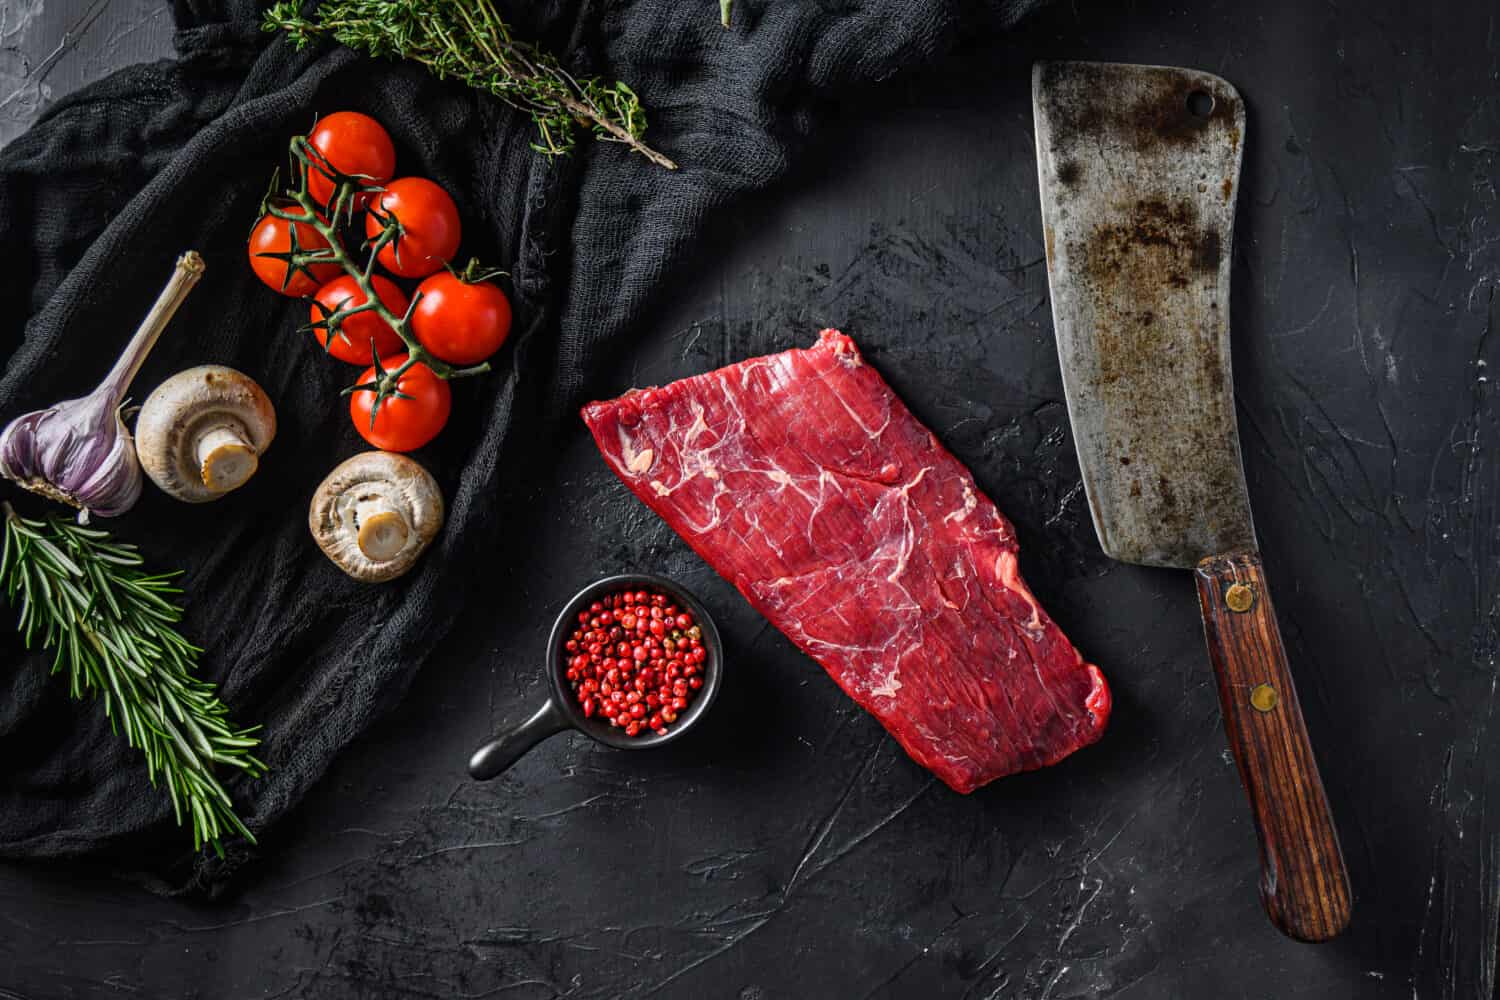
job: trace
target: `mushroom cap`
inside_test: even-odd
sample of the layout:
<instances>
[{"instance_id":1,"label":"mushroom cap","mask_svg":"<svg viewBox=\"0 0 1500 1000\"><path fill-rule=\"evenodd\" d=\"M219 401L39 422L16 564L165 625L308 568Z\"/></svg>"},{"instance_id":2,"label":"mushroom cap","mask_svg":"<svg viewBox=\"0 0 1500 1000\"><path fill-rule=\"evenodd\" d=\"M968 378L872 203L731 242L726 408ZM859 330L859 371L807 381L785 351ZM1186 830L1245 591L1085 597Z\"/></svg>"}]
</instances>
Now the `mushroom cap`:
<instances>
[{"instance_id":1,"label":"mushroom cap","mask_svg":"<svg viewBox=\"0 0 1500 1000\"><path fill-rule=\"evenodd\" d=\"M440 531L444 520L444 501L436 480L419 463L403 454L370 450L347 459L330 472L317 489L309 508L309 530L324 553L351 577L362 582L385 582L406 573Z\"/></svg>"},{"instance_id":2,"label":"mushroom cap","mask_svg":"<svg viewBox=\"0 0 1500 1000\"><path fill-rule=\"evenodd\" d=\"M190 503L213 501L245 482L254 471L259 455L269 447L276 433L276 414L270 399L252 378L236 370L222 365L203 365L180 371L159 385L147 398L137 418L135 432L137 452L143 469L155 484L170 495ZM198 452L197 441L215 430L230 431L240 444L222 446L236 451L235 468L249 470L233 477L227 488L207 485L204 480L204 461Z\"/></svg>"}]
</instances>

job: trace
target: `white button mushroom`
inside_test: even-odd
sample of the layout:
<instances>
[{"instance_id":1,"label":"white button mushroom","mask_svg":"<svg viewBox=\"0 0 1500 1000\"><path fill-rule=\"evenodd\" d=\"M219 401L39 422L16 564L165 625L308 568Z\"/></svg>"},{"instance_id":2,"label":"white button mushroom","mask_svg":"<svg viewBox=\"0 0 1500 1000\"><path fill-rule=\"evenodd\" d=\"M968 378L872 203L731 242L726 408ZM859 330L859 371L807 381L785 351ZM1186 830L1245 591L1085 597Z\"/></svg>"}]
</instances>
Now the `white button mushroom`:
<instances>
[{"instance_id":1,"label":"white button mushroom","mask_svg":"<svg viewBox=\"0 0 1500 1000\"><path fill-rule=\"evenodd\" d=\"M245 483L257 471L259 457L275 438L276 414L269 398L253 379L234 369L217 365L205 365L185 370L164 381L147 399L136 421L136 447L142 467L153 482L172 497L192 503L213 501Z\"/></svg>"},{"instance_id":2,"label":"white button mushroom","mask_svg":"<svg viewBox=\"0 0 1500 1000\"><path fill-rule=\"evenodd\" d=\"M436 481L418 462L402 454L371 450L355 456L338 465L319 486L309 509L309 528L318 545L333 562L356 580L374 583L394 579L410 569L441 528L444 518L444 501Z\"/></svg>"}]
</instances>

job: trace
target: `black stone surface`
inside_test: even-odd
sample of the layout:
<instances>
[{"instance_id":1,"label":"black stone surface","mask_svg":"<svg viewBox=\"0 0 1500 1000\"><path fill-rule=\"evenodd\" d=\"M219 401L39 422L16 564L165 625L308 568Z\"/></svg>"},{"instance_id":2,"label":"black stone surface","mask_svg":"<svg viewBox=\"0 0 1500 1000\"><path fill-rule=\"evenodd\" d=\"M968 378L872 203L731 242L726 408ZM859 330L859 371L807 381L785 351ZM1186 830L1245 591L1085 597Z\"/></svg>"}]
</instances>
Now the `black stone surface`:
<instances>
[{"instance_id":1,"label":"black stone surface","mask_svg":"<svg viewBox=\"0 0 1500 1000\"><path fill-rule=\"evenodd\" d=\"M1489 997L1494 992L1500 821L1490 815L1500 588L1493 328L1500 314L1500 43L1493 5L1276 3L1060 4L1013 38L975 43L934 70L849 99L793 181L716 223L699 258L616 366L618 390L809 342L823 324L845 329L1019 526L1024 572L1045 604L1113 683L1117 709L1105 741L1058 766L960 797L933 781L607 473L579 424L500 565L469 588L463 628L389 721L346 755L294 821L266 838L267 856L237 896L213 906L162 900L83 872L0 866L0 997L605 997L1328 998ZM1189 575L1114 565L1100 555L1082 499L1051 336L1030 127L1028 66L1033 57L1087 57L1188 65L1223 74L1243 92L1250 114L1232 281L1236 383L1252 500L1290 654L1355 883L1355 925L1339 942L1315 948L1281 939L1259 913L1254 837L1224 742ZM660 571L692 586L714 611L733 659L719 703L699 731L659 753L617 753L561 735L490 785L464 777L466 755L502 720L521 716L542 696L539 654L556 606L591 576L635 568Z\"/></svg>"}]
</instances>

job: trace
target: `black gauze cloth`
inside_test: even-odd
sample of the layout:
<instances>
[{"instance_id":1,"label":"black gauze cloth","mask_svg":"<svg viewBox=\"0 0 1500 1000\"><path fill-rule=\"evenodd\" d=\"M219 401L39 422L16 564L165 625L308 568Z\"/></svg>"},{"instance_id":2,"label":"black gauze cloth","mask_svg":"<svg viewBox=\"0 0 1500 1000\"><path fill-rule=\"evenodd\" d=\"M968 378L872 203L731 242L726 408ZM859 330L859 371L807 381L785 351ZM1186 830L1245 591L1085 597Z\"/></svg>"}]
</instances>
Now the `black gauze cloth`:
<instances>
[{"instance_id":1,"label":"black gauze cloth","mask_svg":"<svg viewBox=\"0 0 1500 1000\"><path fill-rule=\"evenodd\" d=\"M875 84L943 53L963 34L1010 26L1042 0L739 0L726 31L711 0L502 3L521 37L536 39L575 71L628 81L650 114L649 142L682 165L671 173L620 147L582 140L574 155L553 161L533 151L528 117L411 63L374 60L332 44L302 52L259 29L260 6L250 0L178 0L177 59L127 69L65 100L0 154L0 325L6 364L0 387L0 421L89 391L102 377L186 249L201 252L208 268L131 388L138 401L172 372L203 363L229 364L258 380L278 409L278 436L250 484L214 504L182 505L149 486L131 513L99 524L140 547L151 570L183 569L185 634L205 647L201 665L241 725L261 724L267 776L253 781L220 767L247 826L263 832L302 800L338 752L396 703L463 605L466 582L482 571L500 530L525 531L528 470L544 468L547 441L568 429L598 367L626 356L634 328L711 213L783 176L836 97L845 114L879 98ZM507 268L517 322L493 374L454 383L454 410L445 432L415 456L437 477L448 503L447 527L409 575L374 587L347 579L310 540L305 508L318 482L340 461L364 449L339 394L358 370L325 357L307 332L308 304L274 294L251 274L244 242L291 135L307 132L316 116L347 108L372 114L397 142L398 174L430 176L455 196L465 226L462 253ZM26 654L10 625L0 630L7 666L0 673L0 857L90 859L165 892L217 892L255 850L234 838L225 857L192 852L189 831L175 827L167 794L148 784L143 756L112 731L97 700L72 703L46 652ZM49 505L6 484L0 494L33 516Z\"/></svg>"}]
</instances>

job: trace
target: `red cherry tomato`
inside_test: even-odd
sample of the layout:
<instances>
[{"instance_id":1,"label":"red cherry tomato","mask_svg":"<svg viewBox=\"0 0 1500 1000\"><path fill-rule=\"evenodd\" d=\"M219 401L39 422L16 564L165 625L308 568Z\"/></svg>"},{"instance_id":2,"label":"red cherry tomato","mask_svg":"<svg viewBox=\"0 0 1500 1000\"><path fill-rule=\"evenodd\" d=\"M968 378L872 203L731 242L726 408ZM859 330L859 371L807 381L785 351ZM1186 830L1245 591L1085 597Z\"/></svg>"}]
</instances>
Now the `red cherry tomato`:
<instances>
[{"instance_id":1,"label":"red cherry tomato","mask_svg":"<svg viewBox=\"0 0 1500 1000\"><path fill-rule=\"evenodd\" d=\"M426 178L410 177L391 181L372 203L366 216L366 233L371 240L381 234L387 217L395 217L402 225L402 235L379 250L379 263L392 273L407 278L424 277L441 269L456 253L460 244L461 226L457 208L453 200L443 188Z\"/></svg>"},{"instance_id":2,"label":"red cherry tomato","mask_svg":"<svg viewBox=\"0 0 1500 1000\"><path fill-rule=\"evenodd\" d=\"M363 438L374 447L387 451L404 452L416 449L431 441L445 425L451 411L451 393L449 385L424 364L416 364L401 376L397 384L399 392L408 398L389 396L381 402L372 426L370 415L376 393L371 390L360 390L351 394L350 411L354 425ZM387 372L405 363L407 356L403 354L381 361ZM372 366L360 378L361 383L373 382L377 374Z\"/></svg>"},{"instance_id":3,"label":"red cherry tomato","mask_svg":"<svg viewBox=\"0 0 1500 1000\"><path fill-rule=\"evenodd\" d=\"M367 298L354 277L346 274L333 279L318 289L310 309L314 337L332 356L352 364L371 365L375 357L385 357L404 350L404 345L396 331L374 311L357 312L341 321L338 334L330 346L326 320L342 307L354 308L365 303ZM380 275L371 275L371 281L380 302L395 315L403 316L408 306L408 299L395 283Z\"/></svg>"},{"instance_id":4,"label":"red cherry tomato","mask_svg":"<svg viewBox=\"0 0 1500 1000\"><path fill-rule=\"evenodd\" d=\"M391 179L395 169L395 151L391 138L384 128L371 117L357 112L342 111L329 115L319 120L308 137L310 145L328 162L320 166L316 157L312 159L308 181L308 192L318 204L326 205L335 193L335 180L324 171L327 165L337 172L356 177L369 186L378 187ZM364 210L373 192L359 192L354 197L354 208Z\"/></svg>"},{"instance_id":5,"label":"red cherry tomato","mask_svg":"<svg viewBox=\"0 0 1500 1000\"><path fill-rule=\"evenodd\" d=\"M490 281L467 282L451 273L441 272L426 278L417 288L418 301L412 315L411 328L422 345L439 359L453 364L470 365L480 362L494 354L506 340L511 326L512 312L507 298L500 288Z\"/></svg>"},{"instance_id":6,"label":"red cherry tomato","mask_svg":"<svg viewBox=\"0 0 1500 1000\"><path fill-rule=\"evenodd\" d=\"M307 296L342 270L337 263L315 264L294 268L289 267L293 232L298 251L305 252L329 247L328 242L310 223L292 223L268 214L258 221L251 233L248 246L249 261L256 275L269 287L289 297Z\"/></svg>"}]
</instances>

